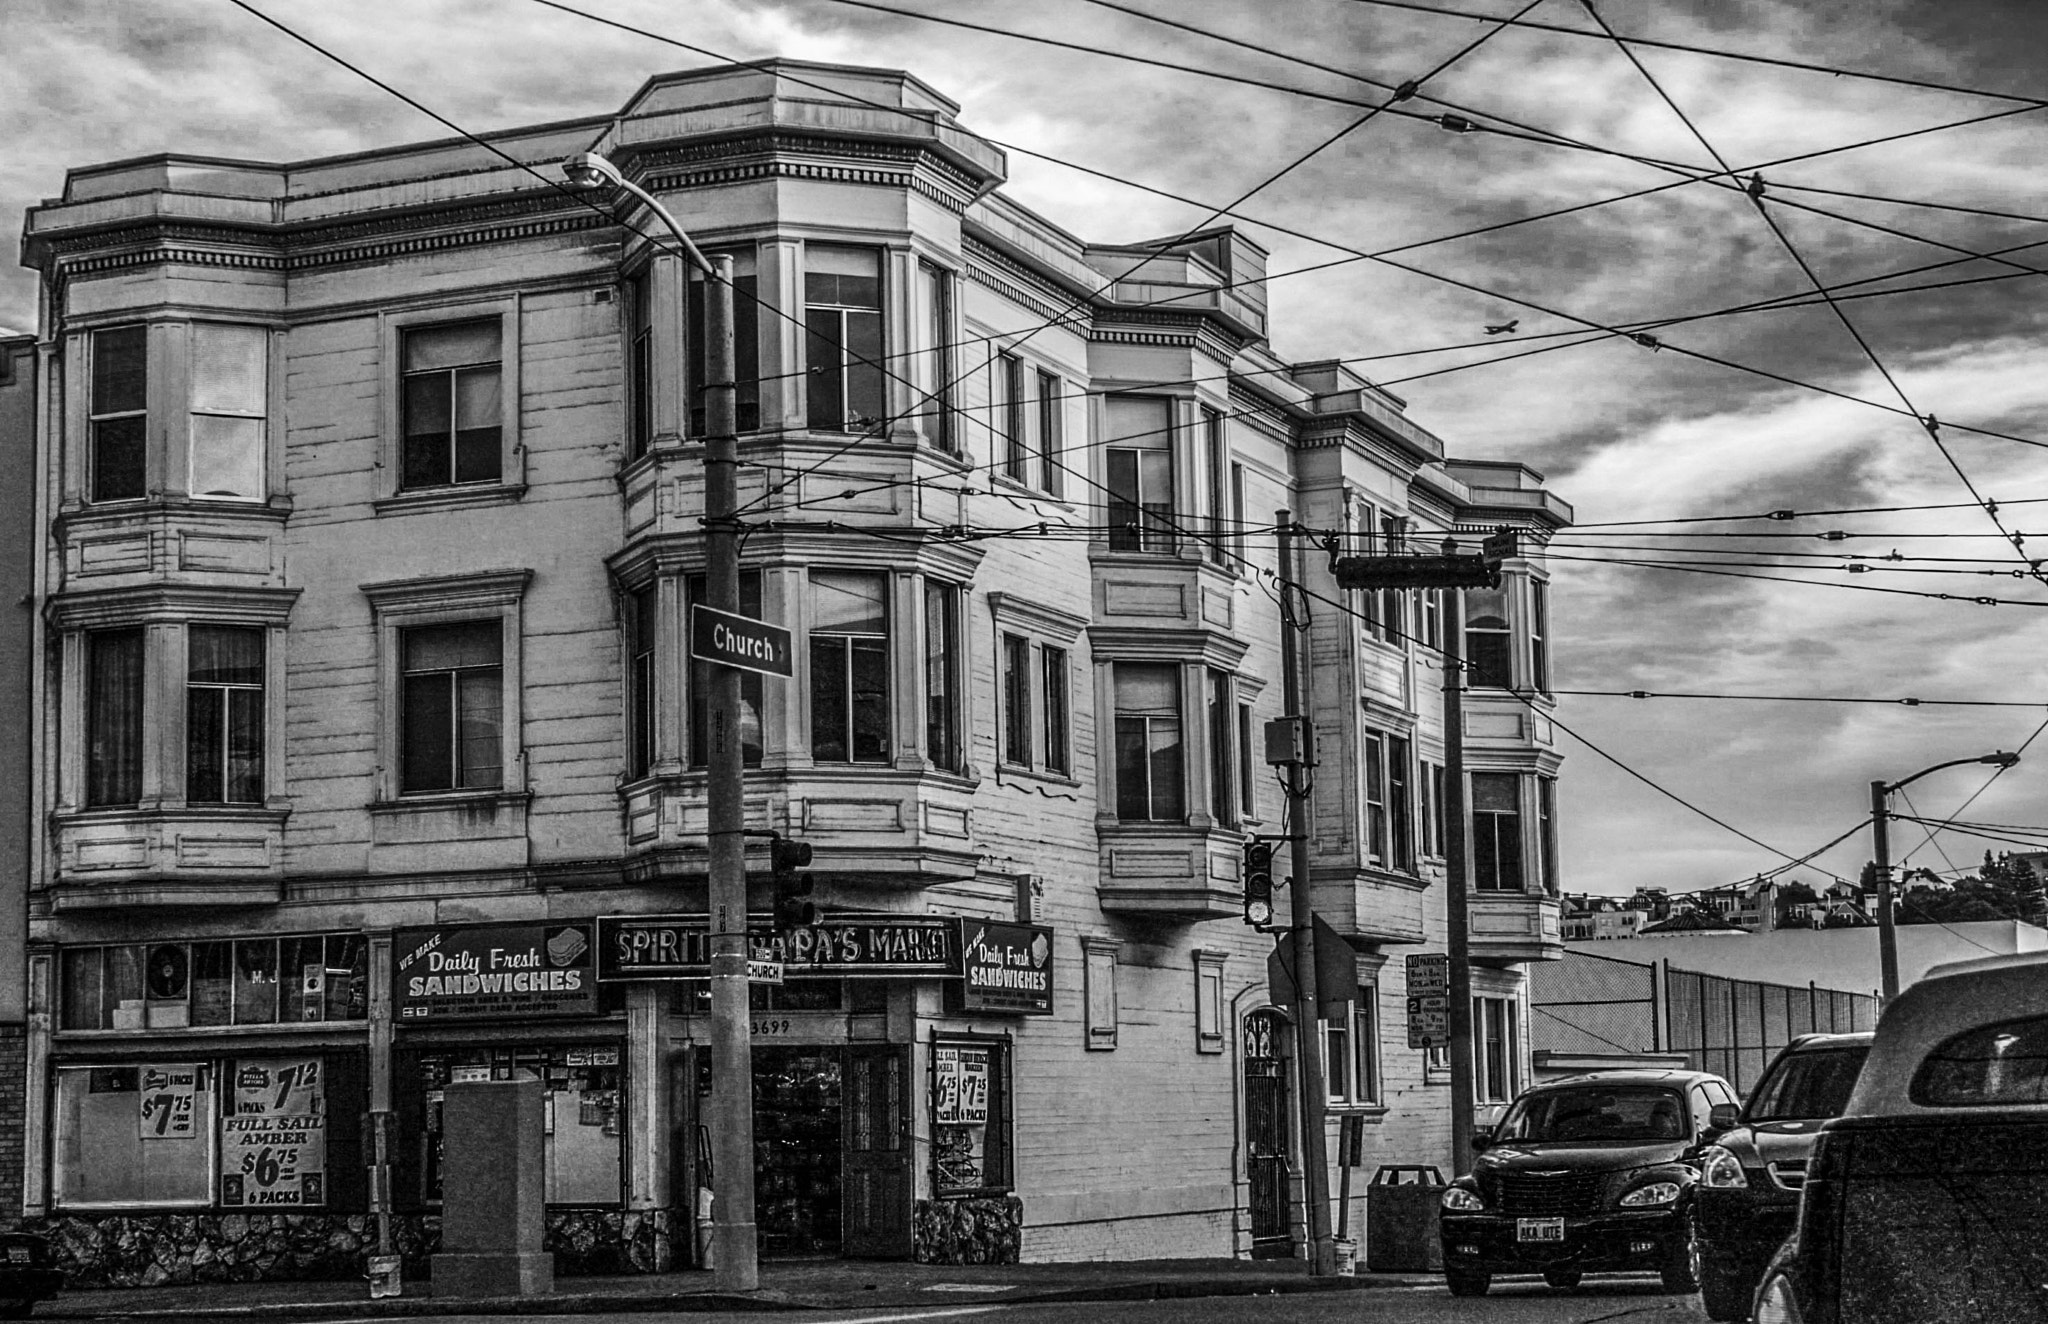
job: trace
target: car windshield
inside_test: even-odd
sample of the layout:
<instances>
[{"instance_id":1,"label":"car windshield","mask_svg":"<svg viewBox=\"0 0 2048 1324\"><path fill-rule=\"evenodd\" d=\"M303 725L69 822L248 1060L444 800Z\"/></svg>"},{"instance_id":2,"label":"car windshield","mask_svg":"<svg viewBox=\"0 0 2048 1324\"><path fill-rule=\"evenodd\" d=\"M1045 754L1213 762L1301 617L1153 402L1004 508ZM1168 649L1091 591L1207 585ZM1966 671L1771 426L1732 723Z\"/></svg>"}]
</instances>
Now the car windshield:
<instances>
[{"instance_id":1,"label":"car windshield","mask_svg":"<svg viewBox=\"0 0 2048 1324\"><path fill-rule=\"evenodd\" d=\"M1648 1086L1588 1087L1547 1090L1525 1096L1514 1105L1495 1133L1496 1140L1530 1142L1637 1142L1684 1138L1686 1131L1684 1098L1672 1091Z\"/></svg>"},{"instance_id":2,"label":"car windshield","mask_svg":"<svg viewBox=\"0 0 2048 1324\"><path fill-rule=\"evenodd\" d=\"M1743 1115L1746 1122L1833 1118L1843 1114L1869 1048L1865 1043L1840 1047L1783 1054L1750 1095Z\"/></svg>"}]
</instances>

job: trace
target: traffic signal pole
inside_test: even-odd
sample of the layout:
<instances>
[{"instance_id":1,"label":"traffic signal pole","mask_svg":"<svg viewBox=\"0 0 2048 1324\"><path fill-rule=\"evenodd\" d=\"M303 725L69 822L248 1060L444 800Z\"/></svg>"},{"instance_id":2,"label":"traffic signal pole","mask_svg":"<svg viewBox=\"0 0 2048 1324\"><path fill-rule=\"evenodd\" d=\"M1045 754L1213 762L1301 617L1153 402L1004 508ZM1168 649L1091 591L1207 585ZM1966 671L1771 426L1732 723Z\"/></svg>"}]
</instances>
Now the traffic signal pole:
<instances>
[{"instance_id":1,"label":"traffic signal pole","mask_svg":"<svg viewBox=\"0 0 2048 1324\"><path fill-rule=\"evenodd\" d=\"M1321 996L1314 946L1314 913L1310 886L1311 834L1310 776L1315 762L1312 721L1305 707L1299 627L1288 616L1289 607L1283 595L1282 630L1282 662L1285 713L1299 724L1302 759L1288 768L1286 779L1291 867L1291 928L1295 951L1295 1017L1303 1166L1303 1199L1309 1245L1309 1272L1313 1277L1335 1276L1336 1260L1331 1221L1326 1125L1327 1104L1324 1036L1318 1030ZM1275 512L1283 594L1304 582L1300 553L1292 533L1294 516L1285 509Z\"/></svg>"}]
</instances>

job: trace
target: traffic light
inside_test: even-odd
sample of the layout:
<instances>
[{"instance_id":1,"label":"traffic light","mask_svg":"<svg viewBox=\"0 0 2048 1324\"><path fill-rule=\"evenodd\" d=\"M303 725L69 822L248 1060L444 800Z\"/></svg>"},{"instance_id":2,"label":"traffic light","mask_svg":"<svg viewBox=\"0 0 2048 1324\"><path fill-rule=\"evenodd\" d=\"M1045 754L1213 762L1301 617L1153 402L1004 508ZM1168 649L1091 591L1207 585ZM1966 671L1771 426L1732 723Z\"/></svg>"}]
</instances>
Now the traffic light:
<instances>
[{"instance_id":1,"label":"traffic light","mask_svg":"<svg viewBox=\"0 0 2048 1324\"><path fill-rule=\"evenodd\" d=\"M1243 846L1243 918L1245 923L1263 931L1270 925L1273 917L1273 891L1272 862L1275 849L1273 843L1253 836Z\"/></svg>"},{"instance_id":2,"label":"traffic light","mask_svg":"<svg viewBox=\"0 0 2048 1324\"><path fill-rule=\"evenodd\" d=\"M810 875L799 871L811 863L814 849L809 842L784 838L778 835L771 840L771 856L774 897L773 923L776 930L783 932L815 924L817 917L816 906L804 899L812 892L813 881Z\"/></svg>"}]
</instances>

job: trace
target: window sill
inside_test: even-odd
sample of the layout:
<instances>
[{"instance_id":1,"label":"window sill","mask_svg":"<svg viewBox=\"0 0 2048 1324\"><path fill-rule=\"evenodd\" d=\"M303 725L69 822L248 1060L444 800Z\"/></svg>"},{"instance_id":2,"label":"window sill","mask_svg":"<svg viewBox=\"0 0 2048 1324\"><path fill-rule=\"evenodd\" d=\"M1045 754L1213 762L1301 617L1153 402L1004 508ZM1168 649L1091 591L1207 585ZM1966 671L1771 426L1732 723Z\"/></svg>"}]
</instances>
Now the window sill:
<instances>
[{"instance_id":1,"label":"window sill","mask_svg":"<svg viewBox=\"0 0 2048 1324\"><path fill-rule=\"evenodd\" d=\"M531 792L493 789L478 791L436 792L407 795L395 800L376 801L367 806L372 814L400 814L455 809L476 806L508 807L525 805L531 798Z\"/></svg>"},{"instance_id":2,"label":"window sill","mask_svg":"<svg viewBox=\"0 0 2048 1324\"><path fill-rule=\"evenodd\" d=\"M1382 1120L1390 1111L1386 1104L1377 1102L1346 1102L1332 1099L1326 1106L1326 1113L1336 1116L1353 1116L1372 1121Z\"/></svg>"},{"instance_id":3,"label":"window sill","mask_svg":"<svg viewBox=\"0 0 2048 1324\"><path fill-rule=\"evenodd\" d=\"M1018 479L1005 473L993 473L988 476L991 489L1000 491L1005 490L1021 498L1052 503L1071 510L1070 501L1062 495L1046 491L1033 485L1027 480Z\"/></svg>"},{"instance_id":4,"label":"window sill","mask_svg":"<svg viewBox=\"0 0 2048 1324\"><path fill-rule=\"evenodd\" d=\"M1009 779L1029 780L1072 790L1079 790L1083 784L1080 780L1066 773L1003 761L997 765L995 779L998 785Z\"/></svg>"},{"instance_id":5,"label":"window sill","mask_svg":"<svg viewBox=\"0 0 2048 1324\"><path fill-rule=\"evenodd\" d=\"M374 500L372 505L379 515L398 514L514 503L522 499L527 489L525 484L480 484L472 486L425 489L401 492Z\"/></svg>"}]
</instances>

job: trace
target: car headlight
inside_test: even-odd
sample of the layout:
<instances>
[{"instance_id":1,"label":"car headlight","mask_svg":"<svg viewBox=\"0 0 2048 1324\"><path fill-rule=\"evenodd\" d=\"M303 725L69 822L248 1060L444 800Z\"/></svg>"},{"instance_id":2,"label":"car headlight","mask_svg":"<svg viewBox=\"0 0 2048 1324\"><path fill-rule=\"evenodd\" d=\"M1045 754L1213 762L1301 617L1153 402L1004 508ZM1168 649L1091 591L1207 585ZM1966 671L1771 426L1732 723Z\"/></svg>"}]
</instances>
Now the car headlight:
<instances>
[{"instance_id":1,"label":"car headlight","mask_svg":"<svg viewBox=\"0 0 2048 1324\"><path fill-rule=\"evenodd\" d=\"M1484 1203L1476 1193L1462 1187L1452 1186L1446 1190L1441 1199L1441 1206L1445 1211L1464 1212L1476 1212L1485 1210Z\"/></svg>"},{"instance_id":2,"label":"car headlight","mask_svg":"<svg viewBox=\"0 0 2048 1324\"><path fill-rule=\"evenodd\" d=\"M1620 1200L1620 1206L1626 1208L1651 1207L1676 1203L1681 1190L1677 1182L1661 1181L1647 1184L1628 1193Z\"/></svg>"},{"instance_id":3,"label":"car headlight","mask_svg":"<svg viewBox=\"0 0 2048 1324\"><path fill-rule=\"evenodd\" d=\"M1702 1185L1712 1188L1742 1188L1748 1185L1741 1161L1735 1154L1720 1146L1709 1146L1703 1155L1700 1180Z\"/></svg>"},{"instance_id":4,"label":"car headlight","mask_svg":"<svg viewBox=\"0 0 2048 1324\"><path fill-rule=\"evenodd\" d=\"M1766 1281L1756 1300L1754 1324L1803 1324L1803 1317L1787 1278L1781 1274L1772 1274Z\"/></svg>"}]
</instances>

